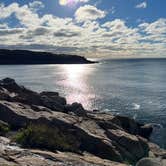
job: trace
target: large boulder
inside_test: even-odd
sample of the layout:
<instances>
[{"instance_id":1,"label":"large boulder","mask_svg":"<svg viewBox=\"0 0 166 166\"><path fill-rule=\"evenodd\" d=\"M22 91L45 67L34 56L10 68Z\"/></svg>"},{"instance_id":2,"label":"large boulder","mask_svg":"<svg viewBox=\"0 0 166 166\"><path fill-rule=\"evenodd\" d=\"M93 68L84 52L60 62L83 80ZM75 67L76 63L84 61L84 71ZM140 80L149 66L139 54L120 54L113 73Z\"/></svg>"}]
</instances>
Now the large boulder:
<instances>
[{"instance_id":1,"label":"large boulder","mask_svg":"<svg viewBox=\"0 0 166 166\"><path fill-rule=\"evenodd\" d=\"M149 145L151 157L161 158L162 159L166 159L166 150L161 148L157 145L151 142L148 142L148 147Z\"/></svg>"},{"instance_id":2,"label":"large boulder","mask_svg":"<svg viewBox=\"0 0 166 166\"><path fill-rule=\"evenodd\" d=\"M40 93L41 98L42 102L42 104L46 107L50 108L50 109L59 111L64 112L65 112L64 110L66 103L66 99L58 95L60 94L56 92L52 92L44 91Z\"/></svg>"},{"instance_id":3,"label":"large boulder","mask_svg":"<svg viewBox=\"0 0 166 166\"><path fill-rule=\"evenodd\" d=\"M128 133L135 135L139 135L144 138L149 139L150 136L153 130L153 129L152 125L148 124L141 124L137 122L133 119L125 116L118 116L120 115L113 116L113 115L109 113L101 112L92 113L88 112L88 117L90 117L92 119L96 120L96 124L97 123L105 130L114 129L118 129L126 131Z\"/></svg>"},{"instance_id":4,"label":"large boulder","mask_svg":"<svg viewBox=\"0 0 166 166\"><path fill-rule=\"evenodd\" d=\"M150 136L153 130L153 129L152 125L144 125L137 122L135 120L128 117L122 116L116 116L112 119L112 123L116 124L122 128L126 131L130 133L135 135L139 135L143 137L148 139Z\"/></svg>"},{"instance_id":5,"label":"large boulder","mask_svg":"<svg viewBox=\"0 0 166 166\"><path fill-rule=\"evenodd\" d=\"M72 103L74 104L69 105L71 104L66 105L65 108L66 112L70 112L76 114L74 115L82 116L86 116L87 115L87 111L83 108L82 104L78 103Z\"/></svg>"},{"instance_id":6,"label":"large boulder","mask_svg":"<svg viewBox=\"0 0 166 166\"><path fill-rule=\"evenodd\" d=\"M140 127L140 129L138 129L138 133L135 133L145 138L149 139L153 131L153 127L152 124L144 124L146 125L141 124Z\"/></svg>"},{"instance_id":7,"label":"large boulder","mask_svg":"<svg viewBox=\"0 0 166 166\"><path fill-rule=\"evenodd\" d=\"M34 92L22 86L19 85L15 82L16 81L10 78L6 78L0 81L0 87L3 88L4 92L3 90L4 95L8 95L9 96L9 100L6 101L22 102L20 103L30 104L34 104L38 105L42 103L41 102L40 95L36 92ZM2 94L2 91L1 92Z\"/></svg>"},{"instance_id":8,"label":"large boulder","mask_svg":"<svg viewBox=\"0 0 166 166\"><path fill-rule=\"evenodd\" d=\"M62 123L65 127L65 123L67 124L71 124L71 125L77 122L75 117L71 116L72 115L65 114L60 112L52 111L50 109L43 107L37 107L38 111L32 109L33 107L29 105L17 102L0 101L0 120L1 120L11 125L12 126L16 126L17 128L21 128L26 126L28 123L33 122L40 122L40 121L44 123L44 119L46 124L47 120L49 123L54 122L54 123L58 121L62 122Z\"/></svg>"},{"instance_id":9,"label":"large boulder","mask_svg":"<svg viewBox=\"0 0 166 166\"><path fill-rule=\"evenodd\" d=\"M115 129L117 130L110 130L106 131L108 137L113 141L113 145L117 146L117 147L121 153L124 159L127 158L131 161L134 162L135 162L142 158L143 157L148 156L149 148L146 140L140 137L138 137L134 135L128 133L122 130Z\"/></svg>"},{"instance_id":10,"label":"large boulder","mask_svg":"<svg viewBox=\"0 0 166 166\"><path fill-rule=\"evenodd\" d=\"M14 79L10 78L6 78L1 80L0 79L0 84L4 86L8 85L6 86L10 85L10 88L12 88L12 85L16 85L16 83Z\"/></svg>"},{"instance_id":11,"label":"large boulder","mask_svg":"<svg viewBox=\"0 0 166 166\"><path fill-rule=\"evenodd\" d=\"M136 165L137 166L166 166L166 160L163 160L159 158L144 158L140 160Z\"/></svg>"},{"instance_id":12,"label":"large boulder","mask_svg":"<svg viewBox=\"0 0 166 166\"><path fill-rule=\"evenodd\" d=\"M54 92L46 92L38 93L25 88L25 87L18 85L15 81L15 80L8 78L6 78L0 81L0 99L9 101L18 102L30 105L37 105L44 106L53 110L56 111L64 112L64 108L66 104L66 99L62 97L59 96L58 93Z\"/></svg>"},{"instance_id":13,"label":"large boulder","mask_svg":"<svg viewBox=\"0 0 166 166\"><path fill-rule=\"evenodd\" d=\"M67 103L65 98L58 95L60 94L58 92L54 92L44 91L39 94L42 96L46 96L51 99L61 104L62 105L66 105Z\"/></svg>"},{"instance_id":14,"label":"large boulder","mask_svg":"<svg viewBox=\"0 0 166 166\"><path fill-rule=\"evenodd\" d=\"M54 99L47 97L49 96L42 95L44 96L41 96L40 100L41 98L41 104L40 105L44 106L50 109L55 111L64 112L64 110L65 106L60 103L56 100L52 100Z\"/></svg>"}]
</instances>

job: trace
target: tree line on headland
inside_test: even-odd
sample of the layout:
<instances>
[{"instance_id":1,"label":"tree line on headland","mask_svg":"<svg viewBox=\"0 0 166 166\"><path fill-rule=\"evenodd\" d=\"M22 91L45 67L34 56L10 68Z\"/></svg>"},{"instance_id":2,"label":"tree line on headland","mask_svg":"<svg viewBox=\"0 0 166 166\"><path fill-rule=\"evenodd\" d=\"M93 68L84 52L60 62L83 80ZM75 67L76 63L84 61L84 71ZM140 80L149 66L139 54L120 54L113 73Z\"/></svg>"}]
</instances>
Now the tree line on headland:
<instances>
[{"instance_id":1,"label":"tree line on headland","mask_svg":"<svg viewBox=\"0 0 166 166\"><path fill-rule=\"evenodd\" d=\"M59 54L55 54L47 52L34 51L24 50L16 50L0 49L0 63L1 65L10 64L84 64L95 63L93 62L88 60L84 57L75 55Z\"/></svg>"}]
</instances>

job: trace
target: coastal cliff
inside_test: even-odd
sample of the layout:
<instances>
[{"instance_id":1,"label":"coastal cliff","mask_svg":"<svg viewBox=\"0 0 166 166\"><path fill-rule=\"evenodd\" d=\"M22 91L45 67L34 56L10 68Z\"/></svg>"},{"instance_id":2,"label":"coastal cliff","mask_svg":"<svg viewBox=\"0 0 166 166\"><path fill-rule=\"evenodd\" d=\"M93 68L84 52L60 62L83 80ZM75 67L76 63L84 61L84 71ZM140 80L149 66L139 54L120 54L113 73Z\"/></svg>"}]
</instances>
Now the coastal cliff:
<instances>
[{"instance_id":1,"label":"coastal cliff","mask_svg":"<svg viewBox=\"0 0 166 166\"><path fill-rule=\"evenodd\" d=\"M91 61L90 61L83 57L75 55L57 54L55 54L47 52L42 52L23 50L14 50L0 49L0 63L1 65L10 64L84 64L95 63Z\"/></svg>"},{"instance_id":2,"label":"coastal cliff","mask_svg":"<svg viewBox=\"0 0 166 166\"><path fill-rule=\"evenodd\" d=\"M85 110L80 103L67 104L66 99L62 97L56 92L46 91L39 93L30 90L17 84L12 78L6 78L0 81L0 165L23 166L29 165L38 166L110 166L125 166L129 165L146 166L166 166L166 151L150 141L149 138L153 130L152 126L148 124L141 124L130 118L121 116L115 116L109 113L105 113L98 111Z\"/></svg>"}]
</instances>

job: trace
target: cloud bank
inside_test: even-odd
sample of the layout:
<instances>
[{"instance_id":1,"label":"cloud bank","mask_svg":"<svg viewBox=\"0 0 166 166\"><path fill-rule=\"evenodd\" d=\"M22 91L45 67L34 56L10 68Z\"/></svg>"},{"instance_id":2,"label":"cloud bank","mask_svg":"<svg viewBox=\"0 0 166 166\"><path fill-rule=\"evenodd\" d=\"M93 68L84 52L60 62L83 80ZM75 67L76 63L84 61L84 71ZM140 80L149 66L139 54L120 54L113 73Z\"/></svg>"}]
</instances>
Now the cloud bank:
<instances>
[{"instance_id":1,"label":"cloud bank","mask_svg":"<svg viewBox=\"0 0 166 166\"><path fill-rule=\"evenodd\" d=\"M100 22L97 20L104 18L108 14L95 6L85 5L77 9L73 18L65 17L67 18L62 18L49 14L38 15L38 11L45 6L38 1L21 6L17 3L13 3L7 6L0 4L0 20L4 22L0 24L0 48L28 49L49 51L57 53L77 54L89 57L105 57L128 56L165 56L166 48L166 20L164 17L153 22L146 22L138 24L136 27L130 27L123 19L115 19L110 21ZM18 21L18 25L14 27L9 26L8 21L10 17L14 18Z\"/></svg>"}]
</instances>

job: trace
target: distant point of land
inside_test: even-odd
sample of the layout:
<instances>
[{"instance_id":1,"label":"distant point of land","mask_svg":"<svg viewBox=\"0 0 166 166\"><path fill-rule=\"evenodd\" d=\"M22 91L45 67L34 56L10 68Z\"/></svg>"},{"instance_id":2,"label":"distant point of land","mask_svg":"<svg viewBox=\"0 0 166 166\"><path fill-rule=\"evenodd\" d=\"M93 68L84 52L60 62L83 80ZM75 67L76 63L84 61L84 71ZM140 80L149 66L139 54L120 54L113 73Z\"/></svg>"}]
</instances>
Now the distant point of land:
<instances>
[{"instance_id":1,"label":"distant point of land","mask_svg":"<svg viewBox=\"0 0 166 166\"><path fill-rule=\"evenodd\" d=\"M94 62L89 60L84 57L75 55L59 54L55 54L47 52L32 51L26 50L16 50L0 49L0 65L20 64L85 64L96 63Z\"/></svg>"}]
</instances>

